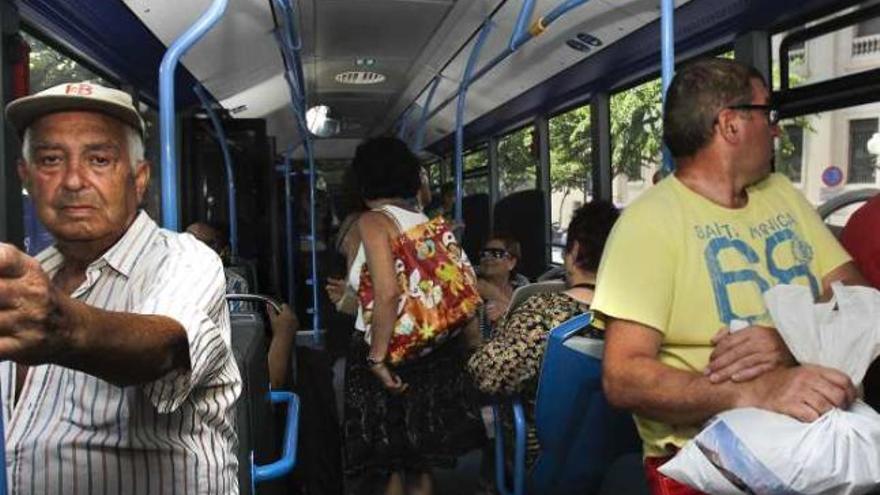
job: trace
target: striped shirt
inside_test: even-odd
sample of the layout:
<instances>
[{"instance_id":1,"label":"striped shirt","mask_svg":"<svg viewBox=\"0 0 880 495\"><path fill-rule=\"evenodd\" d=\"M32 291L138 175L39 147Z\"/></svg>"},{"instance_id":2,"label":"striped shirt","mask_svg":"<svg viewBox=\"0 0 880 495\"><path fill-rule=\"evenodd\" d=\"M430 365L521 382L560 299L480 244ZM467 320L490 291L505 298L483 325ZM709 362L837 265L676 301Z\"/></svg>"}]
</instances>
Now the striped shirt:
<instances>
[{"instance_id":1,"label":"striped shirt","mask_svg":"<svg viewBox=\"0 0 880 495\"><path fill-rule=\"evenodd\" d=\"M86 280L70 295L93 306L113 311L169 316L184 327L189 343L191 369L175 371L153 382L135 386L119 387L85 373L54 365L33 366L29 370L18 403L14 404L15 363L0 362L0 386L3 394L8 482L11 494L229 494L238 493L236 446L233 406L242 383L230 347L230 321L224 298L223 266L214 252L191 237L159 229L146 213L141 211L130 228L115 245L86 269ZM61 253L52 246L36 256L45 272L52 278L64 262Z\"/></svg>"}]
</instances>

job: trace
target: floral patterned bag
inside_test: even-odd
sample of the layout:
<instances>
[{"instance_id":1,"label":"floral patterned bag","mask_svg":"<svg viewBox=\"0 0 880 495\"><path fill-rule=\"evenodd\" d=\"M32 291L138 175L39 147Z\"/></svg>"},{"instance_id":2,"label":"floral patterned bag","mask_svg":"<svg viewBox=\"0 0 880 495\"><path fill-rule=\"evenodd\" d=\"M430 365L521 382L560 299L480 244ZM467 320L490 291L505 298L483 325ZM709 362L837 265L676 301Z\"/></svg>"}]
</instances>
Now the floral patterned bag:
<instances>
[{"instance_id":1,"label":"floral patterned bag","mask_svg":"<svg viewBox=\"0 0 880 495\"><path fill-rule=\"evenodd\" d=\"M388 351L389 362L396 365L429 353L444 341L457 334L475 314L481 300L476 288L476 276L472 266L443 218L439 217L400 233L391 245L397 279L401 294L397 308L397 317ZM370 331L374 297L372 280L365 262L360 273L358 295L368 336ZM373 211L381 211L394 220L400 231L400 226L394 217L381 210Z\"/></svg>"}]
</instances>

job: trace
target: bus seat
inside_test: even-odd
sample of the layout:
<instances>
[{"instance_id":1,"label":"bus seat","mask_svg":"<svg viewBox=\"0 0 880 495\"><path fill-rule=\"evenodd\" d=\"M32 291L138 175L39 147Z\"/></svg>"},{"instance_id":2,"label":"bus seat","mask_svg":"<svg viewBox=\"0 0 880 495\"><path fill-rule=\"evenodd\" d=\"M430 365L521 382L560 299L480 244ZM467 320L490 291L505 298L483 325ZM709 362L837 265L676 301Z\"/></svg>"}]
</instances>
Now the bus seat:
<instances>
[{"instance_id":1,"label":"bus seat","mask_svg":"<svg viewBox=\"0 0 880 495\"><path fill-rule=\"evenodd\" d=\"M537 294L554 293L565 291L566 285L564 281L556 280L549 281L539 282L533 283L517 288L512 295L510 305L508 309L508 313L512 312L530 297Z\"/></svg>"},{"instance_id":2,"label":"bus seat","mask_svg":"<svg viewBox=\"0 0 880 495\"><path fill-rule=\"evenodd\" d=\"M551 331L548 341L538 385L535 410L535 419L540 451L534 465L529 473L525 473L524 454L515 455L514 490L508 490L504 482L506 478L502 472L498 472L499 491L504 495L520 495L529 494L552 495L595 493L600 489L606 471L623 454L641 452L641 445L632 419L629 413L611 408L604 396L601 380L601 356L604 349L604 342L574 335L590 323L592 315L587 313L573 318ZM517 437L525 438L525 423L517 422ZM496 435L496 448L502 448L503 435ZM524 442L519 440L516 450L525 450ZM498 470L503 471L503 463L496 463Z\"/></svg>"},{"instance_id":3,"label":"bus seat","mask_svg":"<svg viewBox=\"0 0 880 495\"><path fill-rule=\"evenodd\" d=\"M462 247L470 260L475 265L479 263L479 252L488 240L489 232L489 219L488 215L490 202L488 194L479 193L467 196L462 199L462 219L465 226L464 233L462 237Z\"/></svg>"},{"instance_id":4,"label":"bus seat","mask_svg":"<svg viewBox=\"0 0 880 495\"><path fill-rule=\"evenodd\" d=\"M544 226L546 222L545 216L546 208L543 191L537 190L525 190L508 195L496 203L494 207L494 232L509 234L521 243L522 257L518 262L517 270L531 280L535 279L546 270L547 257L547 241Z\"/></svg>"},{"instance_id":5,"label":"bus seat","mask_svg":"<svg viewBox=\"0 0 880 495\"><path fill-rule=\"evenodd\" d=\"M269 399L269 383L267 359L267 335L262 316L254 313L232 313L230 317L232 326L231 339L233 354L240 371L242 382L241 396L236 403L236 426L238 437L239 485L241 495L254 495L251 491L251 451L254 456L254 461L261 464L271 462L276 448L276 437L274 433L274 414Z\"/></svg>"},{"instance_id":6,"label":"bus seat","mask_svg":"<svg viewBox=\"0 0 880 495\"><path fill-rule=\"evenodd\" d=\"M537 278L537 282L541 282L557 280L565 280L565 266L555 266L549 269Z\"/></svg>"},{"instance_id":7,"label":"bus seat","mask_svg":"<svg viewBox=\"0 0 880 495\"><path fill-rule=\"evenodd\" d=\"M256 260L238 257L234 262L229 264L226 268L235 272L243 277L246 281L248 285L248 293L260 293L260 288L258 284L258 281L256 265Z\"/></svg>"}]
</instances>

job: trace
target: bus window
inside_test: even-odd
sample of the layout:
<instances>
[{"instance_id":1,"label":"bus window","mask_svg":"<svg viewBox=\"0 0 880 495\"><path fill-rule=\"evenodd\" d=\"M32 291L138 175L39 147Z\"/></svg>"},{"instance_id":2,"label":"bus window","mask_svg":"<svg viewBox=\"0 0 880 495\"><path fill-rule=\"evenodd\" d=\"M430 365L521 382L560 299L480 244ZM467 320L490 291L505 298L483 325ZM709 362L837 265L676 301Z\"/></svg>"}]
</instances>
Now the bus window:
<instances>
[{"instance_id":1,"label":"bus window","mask_svg":"<svg viewBox=\"0 0 880 495\"><path fill-rule=\"evenodd\" d=\"M776 146L776 170L788 176L813 205L818 206L847 191L880 186L880 176L877 172L879 152L868 144L871 140L880 141L878 121L880 117L880 101L789 118L780 122L781 134ZM788 74L790 87L806 86L839 77L880 67L880 17L874 17L794 45L787 53L789 64ZM789 32L774 34L771 40L772 47L774 87L780 88L780 45ZM843 226L851 213L862 204L856 204L836 212L827 220L833 226ZM834 15L848 14L858 7L846 9ZM862 8L878 2L862 2Z\"/></svg>"},{"instance_id":2,"label":"bus window","mask_svg":"<svg viewBox=\"0 0 880 495\"><path fill-rule=\"evenodd\" d=\"M533 125L529 125L506 135L499 140L498 149L499 199L518 191L536 188L537 154L537 143Z\"/></svg>"},{"instance_id":3,"label":"bus window","mask_svg":"<svg viewBox=\"0 0 880 495\"><path fill-rule=\"evenodd\" d=\"M551 255L553 263L562 263L562 255L566 240L566 230L573 211L592 199L592 178L590 106L588 104L553 117L549 120L551 196L551 228L552 238Z\"/></svg>"},{"instance_id":4,"label":"bus window","mask_svg":"<svg viewBox=\"0 0 880 495\"><path fill-rule=\"evenodd\" d=\"M626 206L652 185L652 175L662 166L662 125L661 82L659 78L612 95L610 104L611 122L611 138L613 177L612 190L614 203L620 207Z\"/></svg>"},{"instance_id":5,"label":"bus window","mask_svg":"<svg viewBox=\"0 0 880 495\"><path fill-rule=\"evenodd\" d=\"M465 154L463 158L463 183L462 181L463 196L467 196L480 193L489 194L488 159L487 148L483 147L479 149Z\"/></svg>"},{"instance_id":6,"label":"bus window","mask_svg":"<svg viewBox=\"0 0 880 495\"><path fill-rule=\"evenodd\" d=\"M792 44L787 53L789 64L788 74L790 87L798 87L830 80L839 77L877 68L880 64L880 16L875 16L837 30L805 41ZM777 33L771 39L774 62L774 89L781 89L780 79L779 48L784 38L793 31ZM875 5L879 2L878 1L863 2L858 6L847 8L836 13L832 17L848 14L859 9ZM815 22L823 22L829 18L823 18Z\"/></svg>"},{"instance_id":7,"label":"bus window","mask_svg":"<svg viewBox=\"0 0 880 495\"><path fill-rule=\"evenodd\" d=\"M872 187L880 187L880 176L877 172L878 156L868 144L872 138L880 139L878 120L880 116L880 102L843 108L786 119L780 122L781 135L776 144L776 170L786 175L803 193L811 203L817 206L847 191ZM842 226L859 204L839 211L829 218L828 224Z\"/></svg>"},{"instance_id":8,"label":"bus window","mask_svg":"<svg viewBox=\"0 0 880 495\"><path fill-rule=\"evenodd\" d=\"M30 69L29 92L32 94L65 82L76 81L91 81L109 87L115 87L115 85L109 82L77 61L72 59L35 37L22 30L21 34L30 47L30 58L29 63Z\"/></svg>"}]
</instances>

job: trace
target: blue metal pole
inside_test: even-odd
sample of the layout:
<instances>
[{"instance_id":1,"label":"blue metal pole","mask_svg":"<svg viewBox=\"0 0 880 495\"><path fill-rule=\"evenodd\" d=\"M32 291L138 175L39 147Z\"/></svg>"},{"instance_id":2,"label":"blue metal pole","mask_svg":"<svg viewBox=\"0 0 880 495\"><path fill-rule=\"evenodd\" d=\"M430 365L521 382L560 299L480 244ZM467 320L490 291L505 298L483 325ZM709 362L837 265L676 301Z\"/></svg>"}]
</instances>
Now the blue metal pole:
<instances>
[{"instance_id":1,"label":"blue metal pole","mask_svg":"<svg viewBox=\"0 0 880 495\"><path fill-rule=\"evenodd\" d=\"M517 48L526 42L542 33L553 22L570 10L587 2L590 0L568 0L554 9L549 13L532 24L533 28L527 31L522 33L519 40L515 43L510 43L505 49L476 72L472 77L470 83L472 83L478 80L514 52L510 45L515 45ZM442 102L433 110L427 116L426 120L430 120L459 96L457 91Z\"/></svg>"},{"instance_id":2,"label":"blue metal pole","mask_svg":"<svg viewBox=\"0 0 880 495\"><path fill-rule=\"evenodd\" d=\"M513 52L520 46L529 39L527 28L533 15L535 4L535 0L524 0L508 45L510 51Z\"/></svg>"},{"instance_id":3,"label":"blue metal pole","mask_svg":"<svg viewBox=\"0 0 880 495\"><path fill-rule=\"evenodd\" d=\"M539 21L540 28L540 32L559 18L572 9L585 3L590 0L567 0L552 10Z\"/></svg>"},{"instance_id":4,"label":"blue metal pole","mask_svg":"<svg viewBox=\"0 0 880 495\"><path fill-rule=\"evenodd\" d=\"M282 440L282 455L280 459L270 464L260 466L252 464L252 479L254 484L283 477L290 473L296 465L296 451L298 440L298 431L300 402L297 395L287 391L270 391L270 399L273 404L287 404L287 417L285 421L284 436Z\"/></svg>"},{"instance_id":5,"label":"blue metal pole","mask_svg":"<svg viewBox=\"0 0 880 495\"><path fill-rule=\"evenodd\" d=\"M410 115L414 107L409 107L404 113L401 117L397 132L397 138L401 140L405 140L405 135L408 128L409 120Z\"/></svg>"},{"instance_id":6,"label":"blue metal pole","mask_svg":"<svg viewBox=\"0 0 880 495\"><path fill-rule=\"evenodd\" d=\"M469 57L460 85L458 93L458 102L456 116L455 141L455 176L456 190L455 213L455 220L459 225L462 223L463 169L463 124L467 90L471 80L471 75L482 48L492 27L491 22L487 20L483 25Z\"/></svg>"},{"instance_id":7,"label":"blue metal pole","mask_svg":"<svg viewBox=\"0 0 880 495\"><path fill-rule=\"evenodd\" d=\"M287 275L288 299L288 304L293 305L295 301L295 282L294 259L294 228L292 186L290 156L293 150L289 149L284 155L284 169L285 203L286 245Z\"/></svg>"},{"instance_id":8,"label":"blue metal pole","mask_svg":"<svg viewBox=\"0 0 880 495\"><path fill-rule=\"evenodd\" d=\"M319 278L317 258L317 247L316 226L317 222L316 211L316 187L317 177L314 156L311 139L307 137L303 143L309 166L310 222L311 269L312 307L312 318L314 334L314 342L317 346L321 343L319 293Z\"/></svg>"},{"instance_id":9,"label":"blue metal pole","mask_svg":"<svg viewBox=\"0 0 880 495\"><path fill-rule=\"evenodd\" d=\"M675 58L674 43L674 0L661 0L661 49L662 65L661 69L663 100L665 103L666 93L674 75L674 62ZM674 164L670 153L665 145L663 148L663 176L671 173L674 169Z\"/></svg>"},{"instance_id":10,"label":"blue metal pole","mask_svg":"<svg viewBox=\"0 0 880 495\"><path fill-rule=\"evenodd\" d=\"M213 108L204 88L201 84L195 84L193 89L212 123L223 156L227 179L228 208L229 224L229 239L231 250L232 258L237 259L239 251L238 248L238 231L236 190L233 164L231 155L228 144L226 140L225 133L219 118Z\"/></svg>"},{"instance_id":11,"label":"blue metal pole","mask_svg":"<svg viewBox=\"0 0 880 495\"><path fill-rule=\"evenodd\" d=\"M426 130L427 116L430 106L432 100L441 78L438 74L432 81L426 100L422 109L415 141L413 148L416 152L421 151L423 147L423 143Z\"/></svg>"},{"instance_id":12,"label":"blue metal pole","mask_svg":"<svg viewBox=\"0 0 880 495\"><path fill-rule=\"evenodd\" d=\"M179 200L177 186L178 172L176 152L175 119L175 98L174 75L179 59L209 30L220 20L229 0L215 0L204 14L185 32L173 43L164 56L159 69L159 95L161 166L162 173L161 182L163 227L173 231L179 231Z\"/></svg>"}]
</instances>

